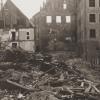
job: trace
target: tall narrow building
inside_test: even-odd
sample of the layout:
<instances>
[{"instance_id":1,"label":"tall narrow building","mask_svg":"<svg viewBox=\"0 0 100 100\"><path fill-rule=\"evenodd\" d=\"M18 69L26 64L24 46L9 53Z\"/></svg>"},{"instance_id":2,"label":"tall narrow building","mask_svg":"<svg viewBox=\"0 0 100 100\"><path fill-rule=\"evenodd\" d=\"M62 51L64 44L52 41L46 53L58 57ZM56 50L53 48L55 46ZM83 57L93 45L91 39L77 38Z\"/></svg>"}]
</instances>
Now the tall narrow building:
<instances>
[{"instance_id":1,"label":"tall narrow building","mask_svg":"<svg viewBox=\"0 0 100 100\"><path fill-rule=\"evenodd\" d=\"M77 0L77 32L78 40L78 44L80 44L80 48L83 48L79 51L81 51L83 50L84 51L80 53L84 55L83 56L86 60L91 62L93 64L100 64L100 0Z\"/></svg>"}]
</instances>

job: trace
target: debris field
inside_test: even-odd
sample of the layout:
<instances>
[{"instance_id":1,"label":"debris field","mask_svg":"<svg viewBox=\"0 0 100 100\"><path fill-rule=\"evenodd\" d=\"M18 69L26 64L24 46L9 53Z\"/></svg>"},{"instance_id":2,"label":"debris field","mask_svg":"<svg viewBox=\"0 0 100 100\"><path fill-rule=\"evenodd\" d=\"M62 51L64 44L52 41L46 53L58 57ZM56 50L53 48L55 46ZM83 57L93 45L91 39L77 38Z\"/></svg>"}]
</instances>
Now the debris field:
<instances>
[{"instance_id":1,"label":"debris field","mask_svg":"<svg viewBox=\"0 0 100 100\"><path fill-rule=\"evenodd\" d=\"M45 54L39 53L35 54L23 52L20 50L10 50L6 51L3 51L2 56L0 59L0 100L100 100L100 85L99 80L100 82L99 73L99 67L98 70L93 69L88 63L77 57L72 57L72 54L70 57L66 57L70 59L64 59L65 53L62 57L61 55L59 56L57 55L56 57L51 54ZM91 71L92 72L88 74L89 71ZM97 78L96 76L97 74Z\"/></svg>"}]
</instances>

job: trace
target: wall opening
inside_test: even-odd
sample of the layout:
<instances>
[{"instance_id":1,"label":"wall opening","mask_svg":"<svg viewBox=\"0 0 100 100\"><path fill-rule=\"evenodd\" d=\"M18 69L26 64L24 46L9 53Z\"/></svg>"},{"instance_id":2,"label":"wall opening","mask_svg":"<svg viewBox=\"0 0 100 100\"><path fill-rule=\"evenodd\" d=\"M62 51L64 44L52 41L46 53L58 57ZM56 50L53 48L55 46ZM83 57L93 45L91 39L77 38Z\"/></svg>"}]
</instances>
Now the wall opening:
<instances>
[{"instance_id":1,"label":"wall opening","mask_svg":"<svg viewBox=\"0 0 100 100\"><path fill-rule=\"evenodd\" d=\"M11 32L12 34L12 41L15 41L16 39L16 33L15 32Z\"/></svg>"},{"instance_id":2,"label":"wall opening","mask_svg":"<svg viewBox=\"0 0 100 100\"><path fill-rule=\"evenodd\" d=\"M12 48L17 48L17 43L12 43Z\"/></svg>"}]
</instances>

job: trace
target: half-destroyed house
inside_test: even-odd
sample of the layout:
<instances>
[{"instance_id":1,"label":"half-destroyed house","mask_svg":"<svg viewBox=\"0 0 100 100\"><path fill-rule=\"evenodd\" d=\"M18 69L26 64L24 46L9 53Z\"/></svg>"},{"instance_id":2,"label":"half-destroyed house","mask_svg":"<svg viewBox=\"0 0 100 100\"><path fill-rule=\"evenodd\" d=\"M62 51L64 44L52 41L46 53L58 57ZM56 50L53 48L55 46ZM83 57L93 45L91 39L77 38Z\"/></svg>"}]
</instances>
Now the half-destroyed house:
<instances>
[{"instance_id":1,"label":"half-destroyed house","mask_svg":"<svg viewBox=\"0 0 100 100\"><path fill-rule=\"evenodd\" d=\"M22 49L27 51L34 52L35 50L34 34L34 28L33 26L28 19L15 5L11 0L7 0L7 1L3 7L1 8L0 17L0 33L1 47L10 48L8 47L18 48L22 48Z\"/></svg>"}]
</instances>

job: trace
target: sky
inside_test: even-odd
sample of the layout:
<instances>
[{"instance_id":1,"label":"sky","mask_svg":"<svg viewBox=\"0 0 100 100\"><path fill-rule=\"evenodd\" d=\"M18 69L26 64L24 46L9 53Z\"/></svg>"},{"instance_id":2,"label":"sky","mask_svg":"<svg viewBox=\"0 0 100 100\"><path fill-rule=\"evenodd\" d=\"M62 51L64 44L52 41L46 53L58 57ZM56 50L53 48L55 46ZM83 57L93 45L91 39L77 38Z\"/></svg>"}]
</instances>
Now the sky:
<instances>
[{"instance_id":1,"label":"sky","mask_svg":"<svg viewBox=\"0 0 100 100\"><path fill-rule=\"evenodd\" d=\"M44 0L10 0L13 1L14 4L26 15L29 19L33 17L32 16L36 14L40 9L40 6L43 6L43 1L46 1ZM7 2L5 1L7 0L3 0L3 3Z\"/></svg>"}]
</instances>

